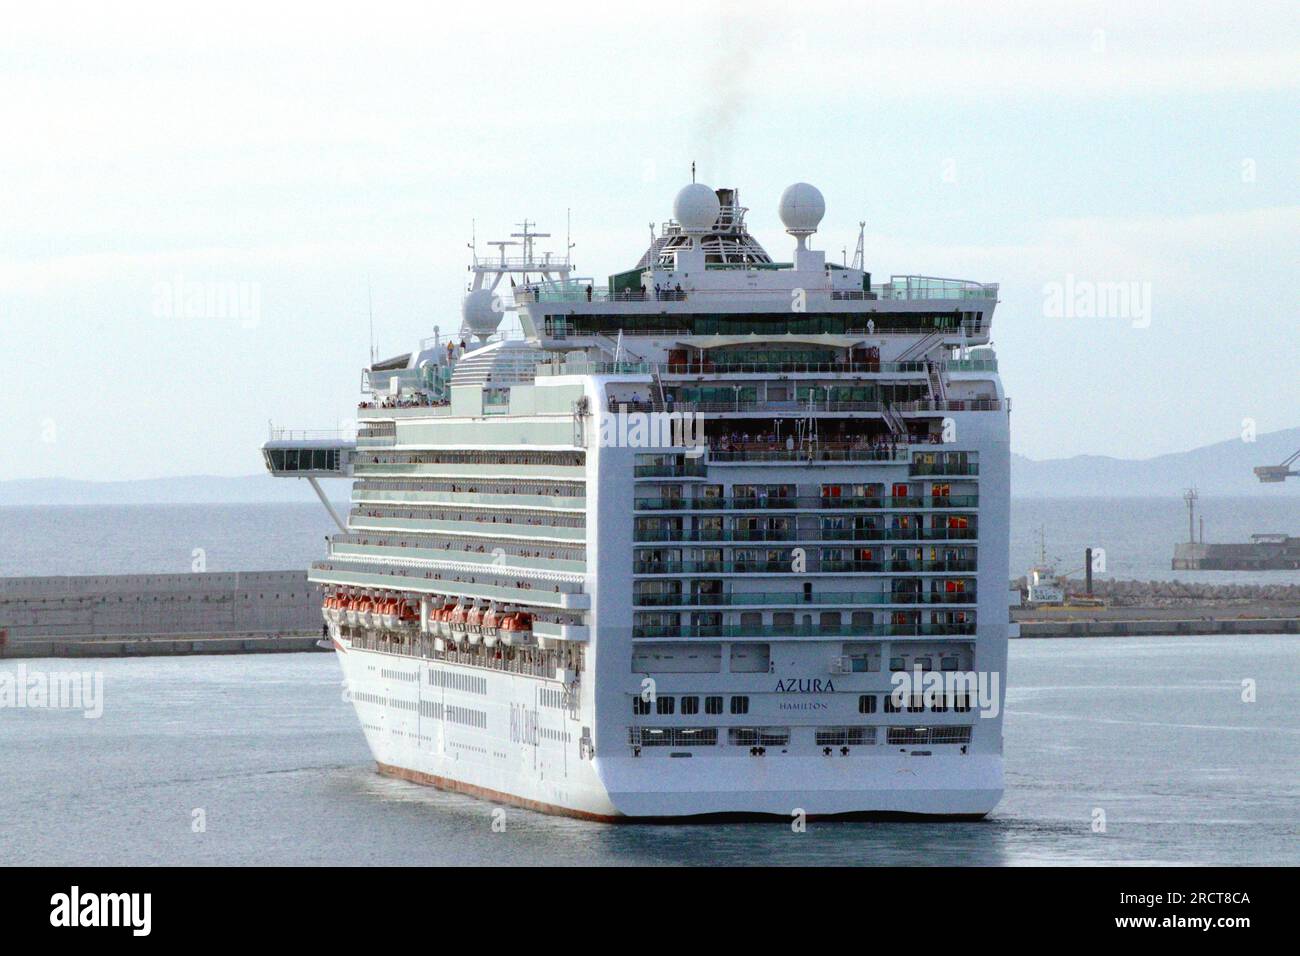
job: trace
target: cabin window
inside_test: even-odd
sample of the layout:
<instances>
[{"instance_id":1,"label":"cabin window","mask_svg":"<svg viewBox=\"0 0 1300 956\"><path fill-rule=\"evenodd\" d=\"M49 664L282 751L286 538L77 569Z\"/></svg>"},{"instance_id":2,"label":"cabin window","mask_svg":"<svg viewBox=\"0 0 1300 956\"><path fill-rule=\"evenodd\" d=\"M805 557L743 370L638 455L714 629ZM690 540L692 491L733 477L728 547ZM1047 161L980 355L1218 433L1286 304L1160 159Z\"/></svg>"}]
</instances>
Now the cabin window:
<instances>
[{"instance_id":1,"label":"cabin window","mask_svg":"<svg viewBox=\"0 0 1300 956\"><path fill-rule=\"evenodd\" d=\"M650 701L636 696L633 700L633 711L634 715L648 715L651 710Z\"/></svg>"},{"instance_id":2,"label":"cabin window","mask_svg":"<svg viewBox=\"0 0 1300 956\"><path fill-rule=\"evenodd\" d=\"M876 713L877 708L877 698L873 695L860 695L858 701L858 712L864 714Z\"/></svg>"},{"instance_id":3,"label":"cabin window","mask_svg":"<svg viewBox=\"0 0 1300 956\"><path fill-rule=\"evenodd\" d=\"M695 715L699 713L699 698L695 696L686 696L681 699L681 711L682 715Z\"/></svg>"},{"instance_id":4,"label":"cabin window","mask_svg":"<svg viewBox=\"0 0 1300 956\"><path fill-rule=\"evenodd\" d=\"M734 715L742 715L749 713L749 700L748 696L732 696L730 700L730 713Z\"/></svg>"},{"instance_id":5,"label":"cabin window","mask_svg":"<svg viewBox=\"0 0 1300 956\"><path fill-rule=\"evenodd\" d=\"M712 715L722 714L723 709L723 698L720 696L709 696L705 698L705 713Z\"/></svg>"},{"instance_id":6,"label":"cabin window","mask_svg":"<svg viewBox=\"0 0 1300 956\"><path fill-rule=\"evenodd\" d=\"M675 707L675 698L671 697L658 697L655 702L656 704L656 713L662 715L670 715L674 713Z\"/></svg>"}]
</instances>

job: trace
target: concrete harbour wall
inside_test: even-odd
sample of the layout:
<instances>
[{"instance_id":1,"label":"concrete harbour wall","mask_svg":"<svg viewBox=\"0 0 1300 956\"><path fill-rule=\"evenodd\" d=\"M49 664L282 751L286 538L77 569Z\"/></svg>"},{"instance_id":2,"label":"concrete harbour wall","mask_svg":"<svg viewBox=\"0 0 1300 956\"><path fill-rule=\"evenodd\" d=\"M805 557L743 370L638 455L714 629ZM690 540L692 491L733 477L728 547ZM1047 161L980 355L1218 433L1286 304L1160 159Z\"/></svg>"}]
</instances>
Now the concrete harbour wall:
<instances>
[{"instance_id":1,"label":"concrete harbour wall","mask_svg":"<svg viewBox=\"0 0 1300 956\"><path fill-rule=\"evenodd\" d=\"M321 636L320 597L303 570L284 571L15 578L0 578L0 657L61 656L124 656L136 654L240 653L310 649Z\"/></svg>"}]
</instances>

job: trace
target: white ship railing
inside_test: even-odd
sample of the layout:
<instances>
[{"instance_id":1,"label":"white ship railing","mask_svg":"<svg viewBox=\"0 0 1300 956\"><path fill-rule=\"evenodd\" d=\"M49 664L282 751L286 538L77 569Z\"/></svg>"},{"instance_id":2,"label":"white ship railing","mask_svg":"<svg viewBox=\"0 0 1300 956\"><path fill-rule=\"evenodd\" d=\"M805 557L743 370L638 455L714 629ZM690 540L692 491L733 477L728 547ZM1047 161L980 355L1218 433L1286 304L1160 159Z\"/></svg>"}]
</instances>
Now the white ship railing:
<instances>
[{"instance_id":1,"label":"white ship railing","mask_svg":"<svg viewBox=\"0 0 1300 956\"><path fill-rule=\"evenodd\" d=\"M271 426L269 430L269 441L336 441L348 443L355 441L355 431L347 428L323 429L296 429Z\"/></svg>"}]
</instances>

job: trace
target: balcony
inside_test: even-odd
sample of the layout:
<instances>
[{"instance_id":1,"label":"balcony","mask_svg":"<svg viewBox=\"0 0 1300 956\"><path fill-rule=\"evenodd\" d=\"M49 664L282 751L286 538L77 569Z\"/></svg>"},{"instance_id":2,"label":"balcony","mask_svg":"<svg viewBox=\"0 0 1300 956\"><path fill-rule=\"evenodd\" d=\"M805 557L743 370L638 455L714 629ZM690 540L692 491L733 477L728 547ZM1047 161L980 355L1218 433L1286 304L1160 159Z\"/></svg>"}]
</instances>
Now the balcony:
<instances>
[{"instance_id":1,"label":"balcony","mask_svg":"<svg viewBox=\"0 0 1300 956\"><path fill-rule=\"evenodd\" d=\"M974 281L911 275L892 275L889 283L877 287L879 298L885 300L996 300L999 288L997 283L979 283Z\"/></svg>"}]
</instances>

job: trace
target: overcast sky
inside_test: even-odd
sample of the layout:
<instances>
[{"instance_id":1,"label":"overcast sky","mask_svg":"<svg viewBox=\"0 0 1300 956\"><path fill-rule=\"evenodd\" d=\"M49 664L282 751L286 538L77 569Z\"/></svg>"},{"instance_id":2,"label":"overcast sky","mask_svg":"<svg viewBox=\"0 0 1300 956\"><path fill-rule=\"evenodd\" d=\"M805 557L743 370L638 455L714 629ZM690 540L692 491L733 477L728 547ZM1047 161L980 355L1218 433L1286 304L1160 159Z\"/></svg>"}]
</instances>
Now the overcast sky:
<instances>
[{"instance_id":1,"label":"overcast sky","mask_svg":"<svg viewBox=\"0 0 1300 956\"><path fill-rule=\"evenodd\" d=\"M703 183L739 186L755 235L780 259L791 244L775 217L780 190L797 179L820 186L829 210L814 243L837 260L867 220L867 266L875 276L914 272L1002 283L993 336L1013 408L1013 450L1037 458L1087 453L1143 458L1237 436L1248 418L1261 433L1300 424L1300 187L1300 14L1295 3L972 3L679 5L425 4L425 12L382 4L8 5L0 38L0 384L0 479L61 476L111 479L258 472L267 423L326 428L352 416L368 348L367 277L380 353L406 352L421 337L458 328L472 219L480 241L503 237L525 215L562 237L570 208L578 271L599 277L632 266L696 160ZM243 312L189 316L171 306L194 287L241 291ZM1112 282L1137 293L1120 315L1051 304Z\"/></svg>"}]
</instances>

